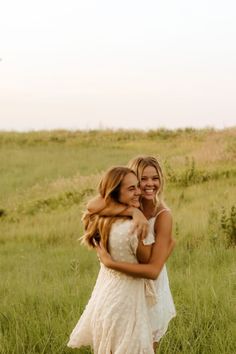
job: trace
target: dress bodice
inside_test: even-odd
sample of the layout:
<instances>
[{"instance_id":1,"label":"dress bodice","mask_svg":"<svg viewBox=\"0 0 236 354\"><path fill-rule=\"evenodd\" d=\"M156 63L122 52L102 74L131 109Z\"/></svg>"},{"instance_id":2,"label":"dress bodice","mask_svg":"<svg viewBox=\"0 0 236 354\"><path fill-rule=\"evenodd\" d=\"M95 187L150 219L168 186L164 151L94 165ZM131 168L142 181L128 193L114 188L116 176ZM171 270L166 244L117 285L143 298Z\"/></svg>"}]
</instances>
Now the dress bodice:
<instances>
[{"instance_id":1,"label":"dress bodice","mask_svg":"<svg viewBox=\"0 0 236 354\"><path fill-rule=\"evenodd\" d=\"M109 252L114 260L119 261L134 263L138 263L136 256L136 252L138 244L137 232L132 232L133 221L129 219L128 220L120 219L113 223L110 231L109 240Z\"/></svg>"}]
</instances>

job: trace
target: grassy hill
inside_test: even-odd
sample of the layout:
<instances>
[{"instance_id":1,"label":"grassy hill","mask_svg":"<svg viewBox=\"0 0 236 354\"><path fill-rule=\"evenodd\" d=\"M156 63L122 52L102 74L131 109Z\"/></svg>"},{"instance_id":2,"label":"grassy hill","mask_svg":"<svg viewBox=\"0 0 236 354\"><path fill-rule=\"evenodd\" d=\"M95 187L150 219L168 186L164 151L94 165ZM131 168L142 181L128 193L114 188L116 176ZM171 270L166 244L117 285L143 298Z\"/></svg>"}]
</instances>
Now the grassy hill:
<instances>
[{"instance_id":1,"label":"grassy hill","mask_svg":"<svg viewBox=\"0 0 236 354\"><path fill-rule=\"evenodd\" d=\"M0 264L1 274L0 291L1 301L0 320L1 328L0 353L8 354L39 353L54 354L75 352L65 347L68 336L79 317L89 297L95 281L99 266L96 255L79 245L78 238L82 233L80 218L87 200L96 193L97 185L103 171L113 165L126 164L130 158L140 154L160 156L166 177L165 197L174 215L174 233L178 242L175 251L168 262L169 277L178 315L171 323L167 334L161 343L159 353L196 353L233 354L236 344L233 316L233 293L235 273L236 218L235 200L236 192L236 127L219 131L208 129L201 130L189 129L171 131L162 129L145 132L139 131L95 131L83 132L57 131L24 133L0 132ZM90 353L89 349L80 349L77 353Z\"/></svg>"}]
</instances>

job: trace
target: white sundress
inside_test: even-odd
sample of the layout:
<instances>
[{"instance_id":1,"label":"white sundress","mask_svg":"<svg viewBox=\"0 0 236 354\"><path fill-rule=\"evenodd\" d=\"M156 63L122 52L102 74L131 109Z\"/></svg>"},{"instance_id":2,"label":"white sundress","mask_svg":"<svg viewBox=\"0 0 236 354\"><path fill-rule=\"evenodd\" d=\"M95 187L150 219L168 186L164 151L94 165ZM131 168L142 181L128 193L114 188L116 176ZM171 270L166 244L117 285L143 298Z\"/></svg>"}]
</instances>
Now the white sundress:
<instances>
[{"instance_id":1,"label":"white sundress","mask_svg":"<svg viewBox=\"0 0 236 354\"><path fill-rule=\"evenodd\" d=\"M95 354L154 354L153 347L153 330L149 310L156 302L156 296L154 282L151 280L129 276L122 273L106 268L102 263L97 280L90 299L77 324L71 334L67 345L72 348L78 348L82 346L91 346ZM134 223L130 220L118 220L112 226L109 238L109 250L111 255L114 260L132 263L137 263L136 254L138 243L138 239L136 234L130 234L130 230Z\"/></svg>"},{"instance_id":2,"label":"white sundress","mask_svg":"<svg viewBox=\"0 0 236 354\"><path fill-rule=\"evenodd\" d=\"M153 341L158 342L163 337L167 330L169 322L172 318L176 316L176 311L172 296L170 289L166 265L164 265L158 277L154 282L156 290L157 299L157 303L150 310L150 315L153 331ZM170 209L162 209L156 216L149 219L149 227L153 235L155 234L154 227L155 221L157 216L162 212ZM145 244L153 244L153 238L150 233L145 240Z\"/></svg>"}]
</instances>

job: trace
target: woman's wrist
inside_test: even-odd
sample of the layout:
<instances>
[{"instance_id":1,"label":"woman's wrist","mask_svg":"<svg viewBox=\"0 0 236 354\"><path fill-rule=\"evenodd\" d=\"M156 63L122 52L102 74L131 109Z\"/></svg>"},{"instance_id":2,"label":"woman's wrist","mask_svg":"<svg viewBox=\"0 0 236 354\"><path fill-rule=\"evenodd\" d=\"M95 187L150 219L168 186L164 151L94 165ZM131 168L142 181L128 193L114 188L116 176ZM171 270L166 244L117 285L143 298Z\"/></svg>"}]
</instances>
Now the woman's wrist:
<instances>
[{"instance_id":1,"label":"woman's wrist","mask_svg":"<svg viewBox=\"0 0 236 354\"><path fill-rule=\"evenodd\" d=\"M141 212L140 209L139 209L135 207L129 207L125 210L128 212L129 216L133 217L132 218L136 216L136 215L140 215Z\"/></svg>"},{"instance_id":2,"label":"woman's wrist","mask_svg":"<svg viewBox=\"0 0 236 354\"><path fill-rule=\"evenodd\" d=\"M143 214L139 208L132 207L132 216L138 215L142 214L143 216Z\"/></svg>"},{"instance_id":3,"label":"woman's wrist","mask_svg":"<svg viewBox=\"0 0 236 354\"><path fill-rule=\"evenodd\" d=\"M107 260L103 260L103 264L108 268L111 268L112 269L114 265L114 261L110 258L105 259Z\"/></svg>"},{"instance_id":4,"label":"woman's wrist","mask_svg":"<svg viewBox=\"0 0 236 354\"><path fill-rule=\"evenodd\" d=\"M134 209L137 209L135 208L130 206L126 208L123 212L124 215L128 216L133 217L134 213Z\"/></svg>"}]
</instances>

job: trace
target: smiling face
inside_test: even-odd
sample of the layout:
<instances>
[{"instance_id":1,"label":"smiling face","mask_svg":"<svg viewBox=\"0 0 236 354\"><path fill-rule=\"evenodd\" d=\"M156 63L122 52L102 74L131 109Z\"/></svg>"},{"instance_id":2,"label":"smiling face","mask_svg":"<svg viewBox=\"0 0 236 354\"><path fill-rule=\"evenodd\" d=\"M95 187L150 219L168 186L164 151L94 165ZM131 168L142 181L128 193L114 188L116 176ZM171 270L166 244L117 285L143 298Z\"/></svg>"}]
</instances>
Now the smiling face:
<instances>
[{"instance_id":1,"label":"smiling face","mask_svg":"<svg viewBox=\"0 0 236 354\"><path fill-rule=\"evenodd\" d=\"M147 200L152 200L152 201L156 208L159 205L163 202L164 178L161 166L157 158L153 156L141 156L136 157L129 162L128 165L136 174L140 182L140 186L142 195L141 203Z\"/></svg>"},{"instance_id":2,"label":"smiling face","mask_svg":"<svg viewBox=\"0 0 236 354\"><path fill-rule=\"evenodd\" d=\"M123 179L120 187L119 196L119 202L127 205L130 206L138 208L140 205L140 201L139 201L141 193L138 180L134 173L128 173Z\"/></svg>"},{"instance_id":3,"label":"smiling face","mask_svg":"<svg viewBox=\"0 0 236 354\"><path fill-rule=\"evenodd\" d=\"M155 167L153 166L148 166L143 169L143 171L141 177L140 186L142 197L143 198L150 200L152 200L156 198L156 194L157 194L160 188L160 178L158 173Z\"/></svg>"}]
</instances>

